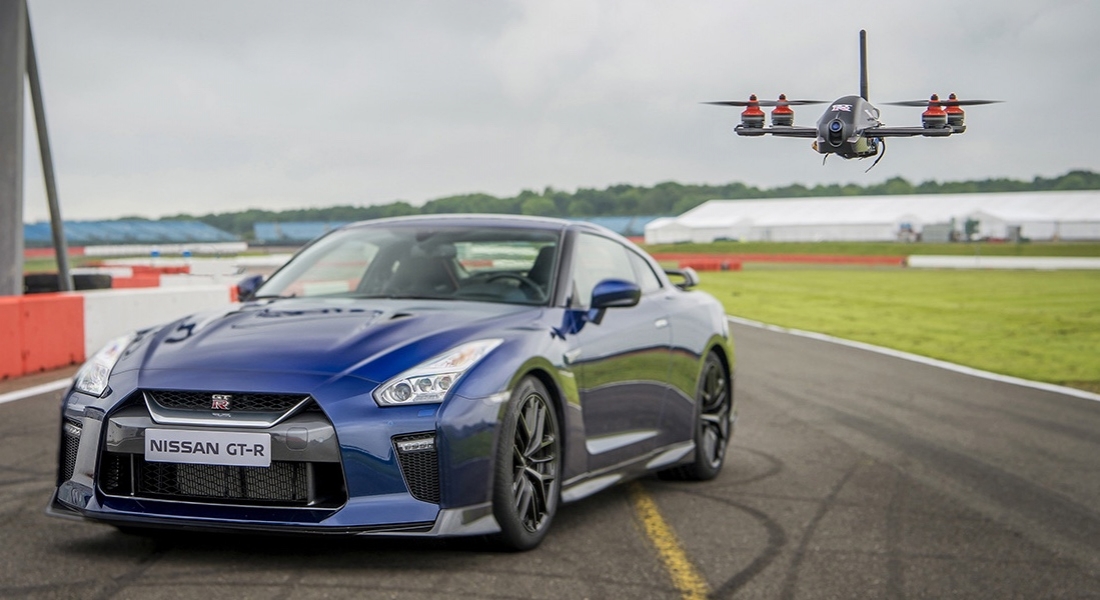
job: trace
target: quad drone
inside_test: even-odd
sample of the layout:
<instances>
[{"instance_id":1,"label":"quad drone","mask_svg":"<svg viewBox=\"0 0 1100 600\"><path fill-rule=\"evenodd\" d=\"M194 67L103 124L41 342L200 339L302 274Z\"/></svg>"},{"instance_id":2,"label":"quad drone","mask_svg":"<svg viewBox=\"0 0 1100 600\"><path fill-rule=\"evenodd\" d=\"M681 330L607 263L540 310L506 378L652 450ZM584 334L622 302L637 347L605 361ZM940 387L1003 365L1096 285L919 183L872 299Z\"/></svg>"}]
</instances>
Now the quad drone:
<instances>
[{"instance_id":1,"label":"quad drone","mask_svg":"<svg viewBox=\"0 0 1100 600\"><path fill-rule=\"evenodd\" d=\"M753 93L747 101L727 101L705 102L713 105L745 107L735 131L740 136L761 136L768 134L783 137L812 138L814 150L824 155L835 154L846 159L878 156L871 168L875 166L885 153L885 139L891 137L944 137L966 131L964 106L989 104L1001 102L997 100L959 100L953 92L945 101L934 94L927 100L891 102L885 104L904 106L926 106L920 127L887 127L879 120L880 110L868 101L868 86L866 52L866 32L860 30L860 94L844 96L830 103L819 100L789 100L781 93L776 101L760 100ZM794 112L791 106L826 104L830 105L818 120L816 127L803 127L794 125ZM766 114L760 107L772 107L770 128L765 124Z\"/></svg>"}]
</instances>

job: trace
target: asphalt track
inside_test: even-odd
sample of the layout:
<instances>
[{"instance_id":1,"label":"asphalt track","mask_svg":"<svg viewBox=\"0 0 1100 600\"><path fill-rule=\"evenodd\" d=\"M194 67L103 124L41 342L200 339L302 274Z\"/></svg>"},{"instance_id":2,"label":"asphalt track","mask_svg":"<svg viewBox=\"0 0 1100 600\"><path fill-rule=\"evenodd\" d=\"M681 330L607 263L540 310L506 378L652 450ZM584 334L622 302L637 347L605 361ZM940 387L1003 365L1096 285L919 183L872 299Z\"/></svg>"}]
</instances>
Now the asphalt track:
<instances>
[{"instance_id":1,"label":"asphalt track","mask_svg":"<svg viewBox=\"0 0 1100 600\"><path fill-rule=\"evenodd\" d=\"M832 343L737 325L739 426L727 466L716 481L691 485L648 479L563 507L546 542L534 552L501 554L472 542L353 539L310 539L184 534L149 539L122 534L109 527L47 518L42 512L54 478L58 391L0 406L0 597L31 598L677 598L690 594L677 584L684 569L714 598L1100 598L1100 402L989 380ZM665 528L666 539L655 537L653 523Z\"/></svg>"}]
</instances>

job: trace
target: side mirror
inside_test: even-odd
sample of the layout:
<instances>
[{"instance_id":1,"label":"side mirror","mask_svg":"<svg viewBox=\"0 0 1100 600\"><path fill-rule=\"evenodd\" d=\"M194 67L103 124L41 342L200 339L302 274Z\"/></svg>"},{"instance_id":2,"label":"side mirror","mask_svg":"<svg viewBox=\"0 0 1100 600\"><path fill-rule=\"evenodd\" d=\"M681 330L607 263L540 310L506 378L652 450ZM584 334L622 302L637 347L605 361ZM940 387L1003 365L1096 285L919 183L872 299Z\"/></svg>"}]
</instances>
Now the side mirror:
<instances>
[{"instance_id":1,"label":"side mirror","mask_svg":"<svg viewBox=\"0 0 1100 600\"><path fill-rule=\"evenodd\" d=\"M632 282L615 279L604 279L594 287L588 311L571 309L564 312L562 326L553 329L554 334L563 339L570 334L575 334L581 331L587 322L591 322L599 326L607 308L629 307L638 304L641 294L639 286Z\"/></svg>"},{"instance_id":2,"label":"side mirror","mask_svg":"<svg viewBox=\"0 0 1100 600\"><path fill-rule=\"evenodd\" d=\"M676 287L682 290L687 290L699 284L699 276L693 268L689 267L685 267L681 269L665 269L666 276L675 277L682 279L679 283L673 282Z\"/></svg>"},{"instance_id":3,"label":"side mirror","mask_svg":"<svg viewBox=\"0 0 1100 600\"><path fill-rule=\"evenodd\" d=\"M239 281L236 285L238 301L244 302L251 299L254 295L264 279L263 275L257 274L245 278Z\"/></svg>"},{"instance_id":4,"label":"side mirror","mask_svg":"<svg viewBox=\"0 0 1100 600\"><path fill-rule=\"evenodd\" d=\"M614 308L629 307L637 305L640 299L641 291L638 285L629 281L614 279L606 279L599 282L593 290L590 306L588 320L598 325L602 320L606 308Z\"/></svg>"}]
</instances>

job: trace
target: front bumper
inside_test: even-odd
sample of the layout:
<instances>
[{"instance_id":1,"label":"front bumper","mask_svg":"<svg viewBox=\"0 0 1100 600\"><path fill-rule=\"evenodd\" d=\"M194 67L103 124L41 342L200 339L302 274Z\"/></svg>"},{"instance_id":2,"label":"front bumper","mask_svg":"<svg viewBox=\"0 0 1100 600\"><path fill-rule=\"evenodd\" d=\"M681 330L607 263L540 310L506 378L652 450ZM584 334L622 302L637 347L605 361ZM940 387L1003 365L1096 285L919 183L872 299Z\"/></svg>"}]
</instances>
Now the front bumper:
<instances>
[{"instance_id":1,"label":"front bumper","mask_svg":"<svg viewBox=\"0 0 1100 600\"><path fill-rule=\"evenodd\" d=\"M319 524L213 520L207 519L182 519L178 517L164 518L152 514L140 515L118 512L98 512L79 509L60 500L57 492L45 509L47 515L71 520L99 522L122 527L128 527L174 530L190 530L201 529L207 531L266 533L305 535L354 535L396 537L450 537L484 535L500 532L500 527L492 513L492 506L488 503L458 508L441 509L434 520L429 522L350 526L338 526Z\"/></svg>"},{"instance_id":2,"label":"front bumper","mask_svg":"<svg viewBox=\"0 0 1100 600\"><path fill-rule=\"evenodd\" d=\"M449 536L486 534L500 531L491 511L489 453L495 435L498 401L457 399L442 406L381 408L372 403L330 400L323 389L313 390L317 410L303 411L259 431L271 433L271 462L298 484L293 490L260 496L244 491L269 487L274 471L260 468L171 466L172 485L151 488L144 479L164 480L164 463L144 462L144 430L149 427L187 429L203 428L201 423L169 425L157 421L140 401L143 391L132 387L129 394L106 409L75 392L63 412L58 484L46 513L133 527L205 529L291 533ZM436 437L432 458L419 457L410 463L398 451L394 440L428 433ZM410 469L425 471L425 464L437 478L434 498L430 487L410 480ZM234 431L233 427L209 427L221 431Z\"/></svg>"}]
</instances>

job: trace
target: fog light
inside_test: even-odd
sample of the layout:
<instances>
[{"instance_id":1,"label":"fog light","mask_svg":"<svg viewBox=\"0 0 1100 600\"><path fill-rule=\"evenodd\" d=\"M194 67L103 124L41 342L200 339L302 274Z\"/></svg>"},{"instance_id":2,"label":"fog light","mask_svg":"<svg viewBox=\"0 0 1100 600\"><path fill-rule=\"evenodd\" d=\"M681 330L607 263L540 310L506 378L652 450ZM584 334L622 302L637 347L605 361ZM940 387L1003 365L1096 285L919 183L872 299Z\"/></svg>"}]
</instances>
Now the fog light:
<instances>
[{"instance_id":1,"label":"fog light","mask_svg":"<svg viewBox=\"0 0 1100 600\"><path fill-rule=\"evenodd\" d=\"M395 444L401 454L434 450L434 437L429 438L425 438L399 441Z\"/></svg>"},{"instance_id":2,"label":"fog light","mask_svg":"<svg viewBox=\"0 0 1100 600\"><path fill-rule=\"evenodd\" d=\"M64 421L63 430L66 435L77 438L81 437L81 427L75 424L68 421Z\"/></svg>"}]
</instances>

